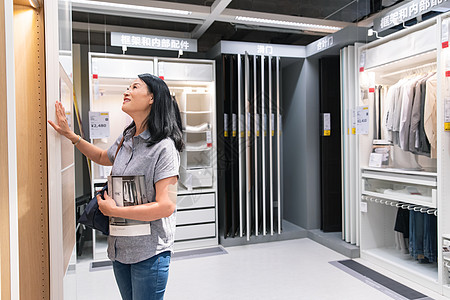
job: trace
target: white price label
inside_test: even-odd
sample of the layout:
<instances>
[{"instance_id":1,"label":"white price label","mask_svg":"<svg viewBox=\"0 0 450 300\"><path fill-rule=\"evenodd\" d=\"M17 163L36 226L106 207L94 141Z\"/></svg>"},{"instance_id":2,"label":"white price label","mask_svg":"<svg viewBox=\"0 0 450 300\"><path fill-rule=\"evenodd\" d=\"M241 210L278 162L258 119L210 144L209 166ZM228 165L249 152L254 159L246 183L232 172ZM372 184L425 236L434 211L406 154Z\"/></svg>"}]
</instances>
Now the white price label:
<instances>
[{"instance_id":1,"label":"white price label","mask_svg":"<svg viewBox=\"0 0 450 300\"><path fill-rule=\"evenodd\" d=\"M260 116L258 113L256 116L256 133L259 138L260 132Z\"/></svg>"},{"instance_id":2,"label":"white price label","mask_svg":"<svg viewBox=\"0 0 450 300\"><path fill-rule=\"evenodd\" d=\"M366 60L366 52L365 50L361 52L360 57L360 72L364 71L365 64Z\"/></svg>"},{"instance_id":3,"label":"white price label","mask_svg":"<svg viewBox=\"0 0 450 300\"><path fill-rule=\"evenodd\" d=\"M164 76L164 64L163 62L159 62L158 67L158 76Z\"/></svg>"},{"instance_id":4,"label":"white price label","mask_svg":"<svg viewBox=\"0 0 450 300\"><path fill-rule=\"evenodd\" d=\"M247 132L248 136L250 136L251 130L251 114L249 113L247 113Z\"/></svg>"},{"instance_id":5,"label":"white price label","mask_svg":"<svg viewBox=\"0 0 450 300\"><path fill-rule=\"evenodd\" d=\"M206 134L206 139L207 147L212 147L212 138L211 131L207 131Z\"/></svg>"},{"instance_id":6,"label":"white price label","mask_svg":"<svg viewBox=\"0 0 450 300\"><path fill-rule=\"evenodd\" d=\"M240 126L239 124L240 136L243 137L244 137L245 127L245 115L243 114L241 114L240 119Z\"/></svg>"},{"instance_id":7,"label":"white price label","mask_svg":"<svg viewBox=\"0 0 450 300\"><path fill-rule=\"evenodd\" d=\"M229 130L228 127L228 114L224 114L224 136L227 137L229 136L228 131Z\"/></svg>"},{"instance_id":8,"label":"white price label","mask_svg":"<svg viewBox=\"0 0 450 300\"><path fill-rule=\"evenodd\" d=\"M368 134L369 132L369 107L367 106L359 106L356 111L356 134Z\"/></svg>"},{"instance_id":9,"label":"white price label","mask_svg":"<svg viewBox=\"0 0 450 300\"><path fill-rule=\"evenodd\" d=\"M448 19L445 19L442 23L442 29L441 34L442 32L441 38L441 42L444 43L449 41L449 24ZM448 43L447 46L448 48Z\"/></svg>"},{"instance_id":10,"label":"white price label","mask_svg":"<svg viewBox=\"0 0 450 300\"><path fill-rule=\"evenodd\" d=\"M109 112L94 112L90 111L89 114L90 139L95 139L106 138L110 136L110 135Z\"/></svg>"},{"instance_id":11,"label":"white price label","mask_svg":"<svg viewBox=\"0 0 450 300\"><path fill-rule=\"evenodd\" d=\"M73 129L72 126L72 118L71 113L70 111L66 111L65 113L66 115L66 119L68 123L68 126L72 129Z\"/></svg>"},{"instance_id":12,"label":"white price label","mask_svg":"<svg viewBox=\"0 0 450 300\"><path fill-rule=\"evenodd\" d=\"M326 130L331 130L331 114L329 113L324 113L323 116L323 129Z\"/></svg>"},{"instance_id":13,"label":"white price label","mask_svg":"<svg viewBox=\"0 0 450 300\"><path fill-rule=\"evenodd\" d=\"M236 114L232 114L232 136L235 137L236 137L237 127L237 116Z\"/></svg>"},{"instance_id":14,"label":"white price label","mask_svg":"<svg viewBox=\"0 0 450 300\"><path fill-rule=\"evenodd\" d=\"M363 212L367 213L368 209L368 207L367 202L360 202L360 211Z\"/></svg>"},{"instance_id":15,"label":"white price label","mask_svg":"<svg viewBox=\"0 0 450 300\"><path fill-rule=\"evenodd\" d=\"M271 136L274 136L274 132L275 120L275 116L272 112L271 117Z\"/></svg>"}]
</instances>

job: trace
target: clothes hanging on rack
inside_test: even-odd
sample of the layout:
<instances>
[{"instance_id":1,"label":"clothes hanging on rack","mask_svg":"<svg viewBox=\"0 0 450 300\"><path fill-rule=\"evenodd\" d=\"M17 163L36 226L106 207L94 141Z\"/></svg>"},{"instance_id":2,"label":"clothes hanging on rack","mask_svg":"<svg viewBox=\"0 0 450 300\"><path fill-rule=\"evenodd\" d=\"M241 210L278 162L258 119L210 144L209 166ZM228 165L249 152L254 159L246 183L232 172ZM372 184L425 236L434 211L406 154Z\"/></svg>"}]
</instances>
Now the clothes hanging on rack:
<instances>
[{"instance_id":1,"label":"clothes hanging on rack","mask_svg":"<svg viewBox=\"0 0 450 300\"><path fill-rule=\"evenodd\" d=\"M407 254L409 253L409 240L408 242L409 236L409 211L404 209L398 208L395 225L394 228L395 232L396 248L402 252L402 253Z\"/></svg>"},{"instance_id":2,"label":"clothes hanging on rack","mask_svg":"<svg viewBox=\"0 0 450 300\"><path fill-rule=\"evenodd\" d=\"M426 135L431 146L431 158L437 158L437 110L436 103L437 98L436 94L437 90L437 75L435 74L426 81L426 94L425 98L424 119L424 126Z\"/></svg>"},{"instance_id":3,"label":"clothes hanging on rack","mask_svg":"<svg viewBox=\"0 0 450 300\"><path fill-rule=\"evenodd\" d=\"M399 146L402 150L411 152L415 154L436 157L436 126L437 122L436 107L436 97L437 79L436 73L418 75L408 78L403 78L389 88L386 99L387 103L387 110L385 116L385 126L387 130L387 134L386 138L391 141L395 145Z\"/></svg>"},{"instance_id":4,"label":"clothes hanging on rack","mask_svg":"<svg viewBox=\"0 0 450 300\"><path fill-rule=\"evenodd\" d=\"M409 251L412 257L422 263L437 262L437 220L436 216L416 211L409 211Z\"/></svg>"}]
</instances>

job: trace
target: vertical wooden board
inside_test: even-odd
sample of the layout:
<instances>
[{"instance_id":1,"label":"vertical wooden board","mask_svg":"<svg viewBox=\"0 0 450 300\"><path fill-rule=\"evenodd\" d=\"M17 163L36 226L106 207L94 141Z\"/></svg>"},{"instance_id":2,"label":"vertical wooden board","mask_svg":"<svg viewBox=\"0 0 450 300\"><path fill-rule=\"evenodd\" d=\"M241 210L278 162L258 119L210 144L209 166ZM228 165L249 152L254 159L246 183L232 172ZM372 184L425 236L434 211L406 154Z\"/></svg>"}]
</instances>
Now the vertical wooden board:
<instances>
[{"instance_id":1,"label":"vertical wooden board","mask_svg":"<svg viewBox=\"0 0 450 300\"><path fill-rule=\"evenodd\" d=\"M73 165L62 172L62 216L64 221L63 224L63 258L64 256L63 274L65 274L74 248L76 239L75 234L75 207L74 203L75 195L75 170Z\"/></svg>"},{"instance_id":2,"label":"vertical wooden board","mask_svg":"<svg viewBox=\"0 0 450 300\"><path fill-rule=\"evenodd\" d=\"M18 179L19 240L20 288L21 299L50 299L48 228L48 215L46 141L45 69L44 42L44 29L43 8L36 10L29 7L14 5L14 41L16 96L17 140L17 151L18 161L17 165Z\"/></svg>"},{"instance_id":3,"label":"vertical wooden board","mask_svg":"<svg viewBox=\"0 0 450 300\"><path fill-rule=\"evenodd\" d=\"M0 299L10 299L10 257L9 214L8 161L8 155L7 128L7 101L6 97L0 97L0 136L4 138L0 145L0 241L0 291L1 289ZM5 96L7 87L6 82L6 64L5 19L5 12L4 1L0 1L0 6L0 86L0 90L2 91Z\"/></svg>"}]
</instances>

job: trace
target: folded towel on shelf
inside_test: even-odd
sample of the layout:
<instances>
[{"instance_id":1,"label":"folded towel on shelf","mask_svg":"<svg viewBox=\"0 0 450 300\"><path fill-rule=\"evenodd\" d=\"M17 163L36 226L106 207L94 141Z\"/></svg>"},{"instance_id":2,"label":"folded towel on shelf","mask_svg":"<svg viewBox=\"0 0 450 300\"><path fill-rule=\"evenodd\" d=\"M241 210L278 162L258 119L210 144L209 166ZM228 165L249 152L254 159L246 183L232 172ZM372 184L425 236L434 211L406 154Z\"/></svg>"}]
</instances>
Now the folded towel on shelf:
<instances>
[{"instance_id":1,"label":"folded towel on shelf","mask_svg":"<svg viewBox=\"0 0 450 300\"><path fill-rule=\"evenodd\" d=\"M200 141L198 142L187 142L186 145L186 150L189 151L196 151L207 150L209 149L205 141Z\"/></svg>"},{"instance_id":2,"label":"folded towel on shelf","mask_svg":"<svg viewBox=\"0 0 450 300\"><path fill-rule=\"evenodd\" d=\"M202 124L194 126L188 125L186 125L186 131L197 132L206 131L210 129L210 127L209 123L202 123Z\"/></svg>"}]
</instances>

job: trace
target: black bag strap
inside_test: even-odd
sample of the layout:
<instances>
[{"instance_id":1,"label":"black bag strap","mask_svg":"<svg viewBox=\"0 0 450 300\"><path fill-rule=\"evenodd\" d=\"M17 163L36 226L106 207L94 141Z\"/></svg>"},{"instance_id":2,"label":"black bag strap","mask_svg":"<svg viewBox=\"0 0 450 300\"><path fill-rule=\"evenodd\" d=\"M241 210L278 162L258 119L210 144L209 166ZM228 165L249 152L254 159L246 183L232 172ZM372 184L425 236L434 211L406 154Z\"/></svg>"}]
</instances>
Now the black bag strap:
<instances>
[{"instance_id":1,"label":"black bag strap","mask_svg":"<svg viewBox=\"0 0 450 300\"><path fill-rule=\"evenodd\" d=\"M123 144L124 140L124 137L123 136L119 144L115 154L114 160L115 160L120 149Z\"/></svg>"}]
</instances>

